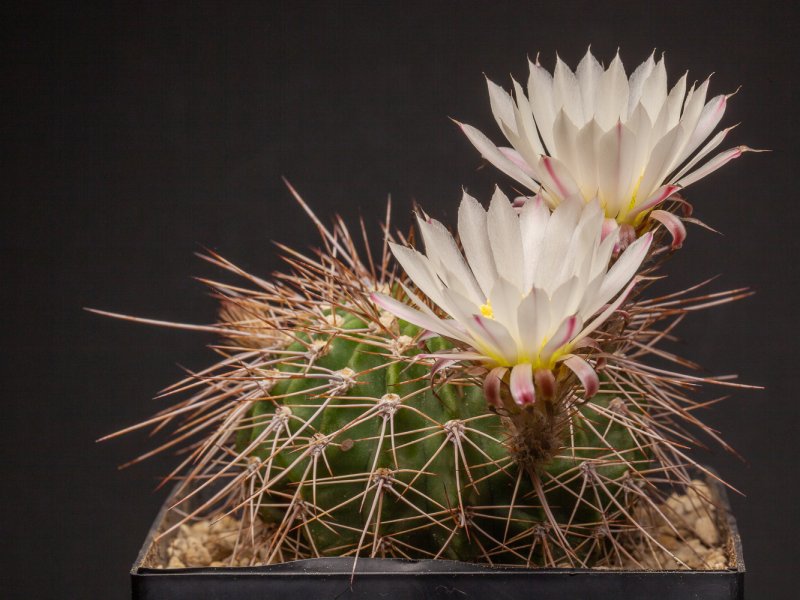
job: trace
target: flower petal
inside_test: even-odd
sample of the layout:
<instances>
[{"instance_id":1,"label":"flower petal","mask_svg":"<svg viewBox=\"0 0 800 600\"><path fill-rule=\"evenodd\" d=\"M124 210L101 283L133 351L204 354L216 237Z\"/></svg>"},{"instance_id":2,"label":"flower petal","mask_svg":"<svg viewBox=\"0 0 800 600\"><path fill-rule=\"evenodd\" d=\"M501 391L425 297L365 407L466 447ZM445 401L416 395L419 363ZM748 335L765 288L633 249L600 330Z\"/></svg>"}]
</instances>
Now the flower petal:
<instances>
[{"instance_id":1,"label":"flower petal","mask_svg":"<svg viewBox=\"0 0 800 600\"><path fill-rule=\"evenodd\" d=\"M636 139L632 131L619 120L615 126L600 138L598 150L599 154L598 165L599 196L605 207L606 215L615 216L626 207L633 193L633 187L635 183L633 169L635 157Z\"/></svg>"},{"instance_id":2,"label":"flower petal","mask_svg":"<svg viewBox=\"0 0 800 600\"><path fill-rule=\"evenodd\" d=\"M570 197L557 206L549 218L541 252L535 266L534 284L546 287L546 291L551 294L560 283L557 279L557 275L562 272L563 260L569 249L569 244L574 230L586 205L578 198Z\"/></svg>"},{"instance_id":3,"label":"flower petal","mask_svg":"<svg viewBox=\"0 0 800 600\"><path fill-rule=\"evenodd\" d=\"M664 225L669 232L672 238L671 249L677 249L681 247L686 237L687 233L685 227L679 218L670 212L662 210L655 210L650 213L650 217Z\"/></svg>"},{"instance_id":4,"label":"flower petal","mask_svg":"<svg viewBox=\"0 0 800 600\"><path fill-rule=\"evenodd\" d=\"M517 309L517 324L520 349L520 354L530 360L534 360L541 346L541 342L549 327L549 315L548 300L544 292L535 289L522 299Z\"/></svg>"},{"instance_id":5,"label":"flower petal","mask_svg":"<svg viewBox=\"0 0 800 600\"><path fill-rule=\"evenodd\" d=\"M685 73L673 87L670 91L665 105L666 111L666 130L672 129L680 121L681 107L683 104L686 93L687 74Z\"/></svg>"},{"instance_id":6,"label":"flower petal","mask_svg":"<svg viewBox=\"0 0 800 600\"><path fill-rule=\"evenodd\" d=\"M508 369L504 367L496 367L490 371L484 380L483 388L487 403L498 408L502 408L503 404L501 395L502 379L505 375Z\"/></svg>"},{"instance_id":7,"label":"flower petal","mask_svg":"<svg viewBox=\"0 0 800 600\"><path fill-rule=\"evenodd\" d=\"M695 90L691 90L686 99L680 121L681 127L681 133L677 141L676 152L674 159L667 172L670 173L686 160L691 152L689 149L689 141L697 127L699 119L704 107L709 81L706 79L700 87Z\"/></svg>"},{"instance_id":8,"label":"flower petal","mask_svg":"<svg viewBox=\"0 0 800 600\"><path fill-rule=\"evenodd\" d=\"M734 125L719 132L684 166L672 177L672 181L677 181L687 173L708 154L721 144L729 132L737 126Z\"/></svg>"},{"instance_id":9,"label":"flower petal","mask_svg":"<svg viewBox=\"0 0 800 600\"><path fill-rule=\"evenodd\" d=\"M458 123L462 130L470 141L479 151L483 157L504 173L528 188L534 191L538 190L539 185L510 160L480 131L469 125Z\"/></svg>"},{"instance_id":10,"label":"flower petal","mask_svg":"<svg viewBox=\"0 0 800 600\"><path fill-rule=\"evenodd\" d=\"M656 64L651 72L643 83L640 100L641 103L647 111L651 119L655 119L667 99L667 76L663 55Z\"/></svg>"},{"instance_id":11,"label":"flower petal","mask_svg":"<svg viewBox=\"0 0 800 600\"><path fill-rule=\"evenodd\" d=\"M547 151L552 152L554 147L552 133L555 114L553 99L553 79L550 73L537 63L529 63L528 96L534 119Z\"/></svg>"},{"instance_id":12,"label":"flower petal","mask_svg":"<svg viewBox=\"0 0 800 600\"><path fill-rule=\"evenodd\" d=\"M650 198L656 189L660 187L668 174L676 156L680 148L679 139L682 134L682 127L679 123L669 131L656 143L640 181L637 197Z\"/></svg>"},{"instance_id":13,"label":"flower petal","mask_svg":"<svg viewBox=\"0 0 800 600\"><path fill-rule=\"evenodd\" d=\"M576 175L583 199L590 199L596 197L598 190L598 179L599 143L603 132L596 120L592 118L578 133L578 138L576 142Z\"/></svg>"},{"instance_id":14,"label":"flower petal","mask_svg":"<svg viewBox=\"0 0 800 600\"><path fill-rule=\"evenodd\" d=\"M532 166L526 162L522 155L518 151L513 148L505 147L498 147L498 149L503 155L523 172L532 178L535 178L536 174Z\"/></svg>"},{"instance_id":15,"label":"flower petal","mask_svg":"<svg viewBox=\"0 0 800 600\"><path fill-rule=\"evenodd\" d=\"M471 270L464 259L452 235L444 225L436 220L427 220L418 215L418 226L425 244L426 254L430 262L447 286L455 289L479 305L485 300L485 296L479 287Z\"/></svg>"},{"instance_id":16,"label":"flower petal","mask_svg":"<svg viewBox=\"0 0 800 600\"><path fill-rule=\"evenodd\" d=\"M518 405L523 406L533 404L536 400L536 394L533 379L532 365L529 363L522 363L514 366L511 372L510 381L510 390L513 398Z\"/></svg>"},{"instance_id":17,"label":"flower petal","mask_svg":"<svg viewBox=\"0 0 800 600\"><path fill-rule=\"evenodd\" d=\"M573 123L584 123L582 100L581 102L581 93L576 76L558 55L556 59L556 64L553 75L553 106L557 113L563 111L567 114Z\"/></svg>"},{"instance_id":18,"label":"flower petal","mask_svg":"<svg viewBox=\"0 0 800 600\"><path fill-rule=\"evenodd\" d=\"M579 343L607 320L619 307L625 300L630 292L638 281L635 277L617 298L609 305L575 337L575 344Z\"/></svg>"},{"instance_id":19,"label":"flower petal","mask_svg":"<svg viewBox=\"0 0 800 600\"><path fill-rule=\"evenodd\" d=\"M574 169L576 165L576 154L577 150L576 145L579 131L565 110L561 109L558 113L554 123L553 132L555 148L555 154L562 163L570 170Z\"/></svg>"},{"instance_id":20,"label":"flower petal","mask_svg":"<svg viewBox=\"0 0 800 600\"><path fill-rule=\"evenodd\" d=\"M580 330L582 323L578 315L572 315L563 321L559 328L541 350L540 359L546 363L553 354L573 340L575 336Z\"/></svg>"},{"instance_id":21,"label":"flower petal","mask_svg":"<svg viewBox=\"0 0 800 600\"><path fill-rule=\"evenodd\" d=\"M551 213L541 196L537 196L528 200L523 206L519 216L521 238L525 268L523 273L522 292L526 293L531 289L538 262L543 253L542 247Z\"/></svg>"},{"instance_id":22,"label":"flower petal","mask_svg":"<svg viewBox=\"0 0 800 600\"><path fill-rule=\"evenodd\" d=\"M520 292L523 288L523 252L519 219L510 202L500 189L496 188L490 204L487 216L487 230L496 268L499 275L514 285Z\"/></svg>"},{"instance_id":23,"label":"flower petal","mask_svg":"<svg viewBox=\"0 0 800 600\"><path fill-rule=\"evenodd\" d=\"M540 157L538 165L538 171L542 184L549 192L557 197L560 201L580 193L580 189L575 182L567 167L560 161L552 156L545 156Z\"/></svg>"},{"instance_id":24,"label":"flower petal","mask_svg":"<svg viewBox=\"0 0 800 600\"><path fill-rule=\"evenodd\" d=\"M626 221L630 223L639 215L656 206L671 196L681 188L676 185L664 185L656 190L652 195L641 203L637 205L635 209L626 216Z\"/></svg>"},{"instance_id":25,"label":"flower petal","mask_svg":"<svg viewBox=\"0 0 800 600\"><path fill-rule=\"evenodd\" d=\"M512 78L517 106L516 114L517 130L520 136L518 148L528 162L532 165L538 158L538 156L545 153L534 119L531 106L520 84Z\"/></svg>"},{"instance_id":26,"label":"flower petal","mask_svg":"<svg viewBox=\"0 0 800 600\"><path fill-rule=\"evenodd\" d=\"M690 155L711 133L716 127L724 115L727 104L728 95L722 94L711 99L703 108L700 115L695 129L689 139L686 150L686 156Z\"/></svg>"},{"instance_id":27,"label":"flower petal","mask_svg":"<svg viewBox=\"0 0 800 600\"><path fill-rule=\"evenodd\" d=\"M511 333L518 345L520 341L517 336L518 326L518 309L522 299L518 288L501 277L496 282L489 295L489 301L492 308L494 320L500 323Z\"/></svg>"},{"instance_id":28,"label":"flower petal","mask_svg":"<svg viewBox=\"0 0 800 600\"><path fill-rule=\"evenodd\" d=\"M654 50L646 61L640 64L633 72L629 79L629 89L628 112L627 116L631 115L635 107L639 104L642 93L643 86L652 73L655 66L654 55Z\"/></svg>"},{"instance_id":29,"label":"flower petal","mask_svg":"<svg viewBox=\"0 0 800 600\"><path fill-rule=\"evenodd\" d=\"M739 157L745 152L754 150L746 146L740 146L721 152L715 156L698 169L681 178L681 179L675 183L683 188L699 180L725 165L729 161Z\"/></svg>"},{"instance_id":30,"label":"flower petal","mask_svg":"<svg viewBox=\"0 0 800 600\"><path fill-rule=\"evenodd\" d=\"M593 368L582 358L576 355L569 355L563 362L580 380L585 392L586 400L595 395L599 389L599 377Z\"/></svg>"},{"instance_id":31,"label":"flower petal","mask_svg":"<svg viewBox=\"0 0 800 600\"><path fill-rule=\"evenodd\" d=\"M584 122L591 118L594 113L596 101L596 92L598 84L603 73L603 68L588 48L587 53L580 62L576 70L576 74L579 84L583 110Z\"/></svg>"},{"instance_id":32,"label":"flower petal","mask_svg":"<svg viewBox=\"0 0 800 600\"><path fill-rule=\"evenodd\" d=\"M541 394L545 399L550 398L555 394L555 390L556 384L553 372L549 369L536 369L534 376L535 384Z\"/></svg>"},{"instance_id":33,"label":"flower petal","mask_svg":"<svg viewBox=\"0 0 800 600\"><path fill-rule=\"evenodd\" d=\"M420 290L442 309L447 311L446 301L441 293L441 284L435 271L427 257L413 249L390 242L390 248L394 256L408 276Z\"/></svg>"},{"instance_id":34,"label":"flower petal","mask_svg":"<svg viewBox=\"0 0 800 600\"><path fill-rule=\"evenodd\" d=\"M472 316L473 325L477 331L474 342L479 346L477 349L484 353L491 359L502 364L513 364L517 362L517 348L516 343L506 328L501 324L495 321L476 314Z\"/></svg>"},{"instance_id":35,"label":"flower petal","mask_svg":"<svg viewBox=\"0 0 800 600\"><path fill-rule=\"evenodd\" d=\"M640 266L646 256L652 241L652 233L647 233L630 245L625 250L607 273L595 298L595 311L605 304L613 297L629 282Z\"/></svg>"},{"instance_id":36,"label":"flower petal","mask_svg":"<svg viewBox=\"0 0 800 600\"><path fill-rule=\"evenodd\" d=\"M400 318L410 323L444 336L449 337L453 337L453 330L449 327L440 319L434 319L424 314L418 310L391 297L376 292L369 295L370 299L378 306Z\"/></svg>"},{"instance_id":37,"label":"flower petal","mask_svg":"<svg viewBox=\"0 0 800 600\"><path fill-rule=\"evenodd\" d=\"M629 95L629 83L618 52L609 67L602 76L598 85L596 110L595 117L603 130L608 130L623 116L627 116L627 107Z\"/></svg>"},{"instance_id":38,"label":"flower petal","mask_svg":"<svg viewBox=\"0 0 800 600\"><path fill-rule=\"evenodd\" d=\"M487 217L486 212L476 199L464 192L458 214L458 231L468 263L482 289L485 298L487 298L498 276L487 231Z\"/></svg>"},{"instance_id":39,"label":"flower petal","mask_svg":"<svg viewBox=\"0 0 800 600\"><path fill-rule=\"evenodd\" d=\"M510 139L518 137L514 105L514 102L510 95L500 86L486 78L487 85L489 93L491 110L499 126L504 133Z\"/></svg>"}]
</instances>

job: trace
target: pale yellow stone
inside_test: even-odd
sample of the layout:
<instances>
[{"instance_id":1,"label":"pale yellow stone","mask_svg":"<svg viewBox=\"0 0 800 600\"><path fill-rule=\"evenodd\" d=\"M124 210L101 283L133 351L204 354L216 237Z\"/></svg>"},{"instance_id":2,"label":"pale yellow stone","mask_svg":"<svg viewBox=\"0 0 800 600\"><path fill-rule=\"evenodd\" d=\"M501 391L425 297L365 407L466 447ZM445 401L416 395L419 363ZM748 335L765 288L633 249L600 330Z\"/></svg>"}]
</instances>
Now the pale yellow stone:
<instances>
[{"instance_id":1,"label":"pale yellow stone","mask_svg":"<svg viewBox=\"0 0 800 600\"><path fill-rule=\"evenodd\" d=\"M716 525L709 515L703 515L697 519L694 525L694 530L696 534L705 545L712 547L719 543L719 533Z\"/></svg>"},{"instance_id":2,"label":"pale yellow stone","mask_svg":"<svg viewBox=\"0 0 800 600\"><path fill-rule=\"evenodd\" d=\"M688 565L696 559L697 554L689 545L685 545L677 549L674 553L677 558Z\"/></svg>"},{"instance_id":3,"label":"pale yellow stone","mask_svg":"<svg viewBox=\"0 0 800 600\"><path fill-rule=\"evenodd\" d=\"M660 533L657 537L658 542L671 551L675 551L680 545L679 540L674 537L671 533Z\"/></svg>"},{"instance_id":4,"label":"pale yellow stone","mask_svg":"<svg viewBox=\"0 0 800 600\"><path fill-rule=\"evenodd\" d=\"M669 497L666 501L666 507L673 513L678 515L682 515L685 513L685 509L684 504L681 497L674 493L669 496Z\"/></svg>"},{"instance_id":5,"label":"pale yellow stone","mask_svg":"<svg viewBox=\"0 0 800 600\"><path fill-rule=\"evenodd\" d=\"M196 567L208 566L212 561L209 551L207 550L200 540L193 538L187 538L187 546L183 555L183 559L187 566Z\"/></svg>"},{"instance_id":6,"label":"pale yellow stone","mask_svg":"<svg viewBox=\"0 0 800 600\"><path fill-rule=\"evenodd\" d=\"M714 505L710 502L712 495L707 483L698 479L692 479L692 486L686 491L686 495L693 500L695 500L701 505L710 510L714 511Z\"/></svg>"},{"instance_id":7,"label":"pale yellow stone","mask_svg":"<svg viewBox=\"0 0 800 600\"><path fill-rule=\"evenodd\" d=\"M692 519L692 515L696 514L698 510L702 507L702 504L698 502L696 497L690 497L687 491L687 495L681 496L680 500L683 507L683 514Z\"/></svg>"},{"instance_id":8,"label":"pale yellow stone","mask_svg":"<svg viewBox=\"0 0 800 600\"><path fill-rule=\"evenodd\" d=\"M191 525L191 534L197 537L204 535L208 533L210 528L209 522L206 520L201 520Z\"/></svg>"},{"instance_id":9,"label":"pale yellow stone","mask_svg":"<svg viewBox=\"0 0 800 600\"><path fill-rule=\"evenodd\" d=\"M725 556L721 550L717 549L710 551L705 557L704 556L707 568L712 569L723 569L727 568L727 560Z\"/></svg>"},{"instance_id":10,"label":"pale yellow stone","mask_svg":"<svg viewBox=\"0 0 800 600\"><path fill-rule=\"evenodd\" d=\"M695 538L692 538L687 541L688 546L693 550L699 554L704 554L708 550L701 541Z\"/></svg>"}]
</instances>

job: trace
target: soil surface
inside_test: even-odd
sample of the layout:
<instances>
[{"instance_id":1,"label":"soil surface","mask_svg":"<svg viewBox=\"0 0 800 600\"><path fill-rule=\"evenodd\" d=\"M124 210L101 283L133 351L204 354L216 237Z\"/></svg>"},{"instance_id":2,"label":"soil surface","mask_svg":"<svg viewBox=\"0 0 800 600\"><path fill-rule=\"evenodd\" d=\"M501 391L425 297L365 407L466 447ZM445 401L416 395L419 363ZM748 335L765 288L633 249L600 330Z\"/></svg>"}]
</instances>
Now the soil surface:
<instances>
[{"instance_id":1,"label":"soil surface","mask_svg":"<svg viewBox=\"0 0 800 600\"><path fill-rule=\"evenodd\" d=\"M672 493L663 504L642 513L640 522L650 522L654 525L634 548L629 549L630 555L624 561L623 569L671 570L678 569L711 570L727 569L731 563L732 550L728 532L721 528L716 507L707 500L711 495L707 485L700 481L693 481L694 488L683 494ZM205 519L182 525L167 546L164 558L150 565L156 568L221 567L256 566L260 564L239 540L248 538L239 521L229 516L216 521ZM672 526L666 525L659 512L671 522Z\"/></svg>"}]
</instances>

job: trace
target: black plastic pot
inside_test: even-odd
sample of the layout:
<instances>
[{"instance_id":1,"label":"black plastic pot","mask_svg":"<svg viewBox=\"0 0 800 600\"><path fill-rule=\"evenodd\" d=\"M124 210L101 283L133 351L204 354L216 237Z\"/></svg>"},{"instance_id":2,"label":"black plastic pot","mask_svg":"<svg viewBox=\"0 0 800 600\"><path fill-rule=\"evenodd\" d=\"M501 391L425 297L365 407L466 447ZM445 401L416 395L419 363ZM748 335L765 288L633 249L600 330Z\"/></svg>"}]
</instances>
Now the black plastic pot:
<instances>
[{"instance_id":1,"label":"black plastic pot","mask_svg":"<svg viewBox=\"0 0 800 600\"><path fill-rule=\"evenodd\" d=\"M161 569L144 567L152 556L164 550L152 541L169 521L163 507L148 535L131 573L134 600L274 599L279 600L412 599L565 600L629 600L654 598L658 600L743 600L745 571L740 538L724 492L720 486L714 486L722 511L723 524L735 562L735 568L710 571L623 571L615 570L498 568L454 561L438 560L359 559L351 586L353 558L326 558L303 560L262 567Z\"/></svg>"}]
</instances>

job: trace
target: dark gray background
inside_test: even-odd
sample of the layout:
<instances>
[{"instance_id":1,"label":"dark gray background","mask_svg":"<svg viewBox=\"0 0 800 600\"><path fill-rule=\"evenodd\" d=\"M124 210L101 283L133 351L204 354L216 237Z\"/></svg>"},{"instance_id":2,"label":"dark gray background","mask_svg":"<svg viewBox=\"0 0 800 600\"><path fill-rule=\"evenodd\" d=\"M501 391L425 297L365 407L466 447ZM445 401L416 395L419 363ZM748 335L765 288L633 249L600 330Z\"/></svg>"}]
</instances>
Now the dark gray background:
<instances>
[{"instance_id":1,"label":"dark gray background","mask_svg":"<svg viewBox=\"0 0 800 600\"><path fill-rule=\"evenodd\" d=\"M210 361L209 336L133 325L89 315L82 306L196 323L213 322L216 307L192 276L215 273L192 255L206 245L264 276L279 266L271 238L303 248L316 242L313 228L283 188L280 177L286 175L323 217L365 215L373 228L390 192L401 221L408 224L412 199L420 202L435 216L453 222L462 184L485 200L494 182L510 183L491 168L479 169L480 158L447 117L460 118L498 136L489 109L482 72L501 82L526 77L526 56L541 51L545 63L552 66L556 49L574 66L588 45L607 63L619 45L629 72L655 48L666 51L670 82L688 68L698 80L713 71L713 93L743 89L732 101L724 123L742 122L731 141L775 150L771 154L747 155L689 190L699 216L726 234L720 237L692 227L685 248L668 267L673 290L722 272L717 288L751 285L759 292L754 298L691 319L683 326L684 352L716 373L739 372L745 381L767 385L767 392L738 393L706 415L748 460L745 464L721 452L701 456L748 496L732 498L746 547L749 598L789 598L796 575L798 406L796 395L798 203L796 45L798 13L777 3L733 2L718 3L561 2L272 3L167 3L86 7L22 5L4 9L2 104L2 305L2 530L4 597L124 598L128 593L127 570L164 495L151 490L174 461L168 456L120 473L115 467L149 445L144 434L97 446L93 439L146 417L160 406L149 398L182 374L176 363L198 368Z\"/></svg>"}]
</instances>

